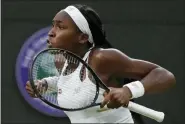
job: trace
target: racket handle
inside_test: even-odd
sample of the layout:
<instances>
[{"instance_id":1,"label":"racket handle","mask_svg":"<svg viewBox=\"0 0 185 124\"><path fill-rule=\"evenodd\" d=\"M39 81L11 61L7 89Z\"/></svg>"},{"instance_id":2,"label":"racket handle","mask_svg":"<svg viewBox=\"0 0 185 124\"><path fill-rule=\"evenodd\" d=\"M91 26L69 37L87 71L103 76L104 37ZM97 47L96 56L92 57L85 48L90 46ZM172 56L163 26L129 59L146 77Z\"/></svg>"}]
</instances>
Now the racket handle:
<instances>
[{"instance_id":1,"label":"racket handle","mask_svg":"<svg viewBox=\"0 0 185 124\"><path fill-rule=\"evenodd\" d=\"M142 115L157 121L158 122L162 122L164 119L165 114L162 112L156 111L152 109L145 107L136 103L130 101L127 108L129 109L129 110ZM105 105L104 108L99 109L98 112L101 112L106 111L111 109L106 106L108 105Z\"/></svg>"},{"instance_id":2,"label":"racket handle","mask_svg":"<svg viewBox=\"0 0 185 124\"><path fill-rule=\"evenodd\" d=\"M128 109L131 111L135 112L142 115L155 120L158 122L162 122L164 119L165 114L162 112L156 111L154 110L143 106L130 101L128 105Z\"/></svg>"}]
</instances>

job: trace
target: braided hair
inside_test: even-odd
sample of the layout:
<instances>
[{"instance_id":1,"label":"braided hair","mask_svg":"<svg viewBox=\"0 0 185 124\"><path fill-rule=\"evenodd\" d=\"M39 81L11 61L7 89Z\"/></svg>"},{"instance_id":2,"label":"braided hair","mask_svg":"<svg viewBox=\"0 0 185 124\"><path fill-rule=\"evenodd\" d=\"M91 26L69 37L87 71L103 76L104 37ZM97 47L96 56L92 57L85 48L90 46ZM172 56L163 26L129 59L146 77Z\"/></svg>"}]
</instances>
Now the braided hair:
<instances>
[{"instance_id":1,"label":"braided hair","mask_svg":"<svg viewBox=\"0 0 185 124\"><path fill-rule=\"evenodd\" d=\"M76 5L72 5L74 6L81 12L86 19L89 25L89 27L91 31L93 38L94 42L94 46L97 47L107 48L111 48L113 46L107 41L106 36L106 34L102 23L99 16L96 11L95 11L91 8L89 6L78 4L74 4ZM89 45L93 45L91 44L89 43Z\"/></svg>"}]
</instances>

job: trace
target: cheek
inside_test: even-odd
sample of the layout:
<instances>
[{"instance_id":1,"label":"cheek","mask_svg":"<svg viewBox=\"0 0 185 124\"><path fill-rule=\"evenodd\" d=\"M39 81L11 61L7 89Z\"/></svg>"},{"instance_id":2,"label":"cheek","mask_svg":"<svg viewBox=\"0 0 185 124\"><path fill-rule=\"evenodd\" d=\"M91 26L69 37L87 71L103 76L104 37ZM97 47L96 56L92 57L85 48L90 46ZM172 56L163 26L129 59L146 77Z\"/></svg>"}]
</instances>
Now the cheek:
<instances>
[{"instance_id":1,"label":"cheek","mask_svg":"<svg viewBox=\"0 0 185 124\"><path fill-rule=\"evenodd\" d=\"M58 33L58 35L56 37L56 43L64 44L68 44L73 43L77 40L77 38L74 33L75 32L66 31L65 31Z\"/></svg>"}]
</instances>

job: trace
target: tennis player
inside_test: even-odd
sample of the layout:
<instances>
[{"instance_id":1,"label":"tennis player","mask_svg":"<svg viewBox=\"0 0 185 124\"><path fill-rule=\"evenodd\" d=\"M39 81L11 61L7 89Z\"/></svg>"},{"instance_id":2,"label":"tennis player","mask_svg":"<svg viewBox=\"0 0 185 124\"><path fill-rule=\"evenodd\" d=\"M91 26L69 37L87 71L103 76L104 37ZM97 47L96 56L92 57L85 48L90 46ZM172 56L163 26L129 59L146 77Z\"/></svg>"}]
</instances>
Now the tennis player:
<instances>
[{"instance_id":1,"label":"tennis player","mask_svg":"<svg viewBox=\"0 0 185 124\"><path fill-rule=\"evenodd\" d=\"M48 43L50 47L55 48L60 48L68 50L76 54L85 60L97 74L100 78L111 90L109 93L104 92L104 97L101 97L102 103L101 107L104 107L106 105L110 108L116 108L111 110L99 113L93 112L93 108L72 112L66 112L72 123L82 122L83 123L135 123L130 112L126 107L128 103L131 99L135 99L142 96L146 94L159 93L171 88L176 82L173 74L164 68L156 64L150 62L132 58L117 49L113 48L107 40L103 26L103 25L97 13L91 8L85 5L77 5L71 5L60 11L56 14L52 22L53 27L51 29L48 35L49 35ZM123 79L126 78L131 78L137 80L126 84L118 81L118 79ZM34 95L29 82L26 83L26 89L31 96L35 96ZM53 79L47 78L44 80L49 84L53 84L57 83Z\"/></svg>"}]
</instances>

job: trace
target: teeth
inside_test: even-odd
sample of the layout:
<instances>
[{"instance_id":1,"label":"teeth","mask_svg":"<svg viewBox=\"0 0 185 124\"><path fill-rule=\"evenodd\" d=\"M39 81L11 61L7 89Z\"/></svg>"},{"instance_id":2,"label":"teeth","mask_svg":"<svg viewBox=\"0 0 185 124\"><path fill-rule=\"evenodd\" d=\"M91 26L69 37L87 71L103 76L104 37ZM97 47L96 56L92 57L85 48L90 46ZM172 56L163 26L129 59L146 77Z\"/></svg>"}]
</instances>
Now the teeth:
<instances>
[{"instance_id":1,"label":"teeth","mask_svg":"<svg viewBox=\"0 0 185 124\"><path fill-rule=\"evenodd\" d=\"M47 39L47 44L51 45L50 41L48 40Z\"/></svg>"},{"instance_id":2,"label":"teeth","mask_svg":"<svg viewBox=\"0 0 185 124\"><path fill-rule=\"evenodd\" d=\"M52 46L52 45L49 41L48 39L47 41L47 45L50 49Z\"/></svg>"},{"instance_id":3,"label":"teeth","mask_svg":"<svg viewBox=\"0 0 185 124\"><path fill-rule=\"evenodd\" d=\"M46 43L49 45L51 45L51 43Z\"/></svg>"}]
</instances>

